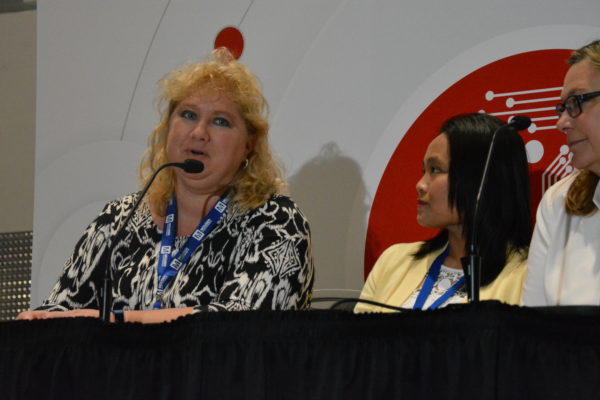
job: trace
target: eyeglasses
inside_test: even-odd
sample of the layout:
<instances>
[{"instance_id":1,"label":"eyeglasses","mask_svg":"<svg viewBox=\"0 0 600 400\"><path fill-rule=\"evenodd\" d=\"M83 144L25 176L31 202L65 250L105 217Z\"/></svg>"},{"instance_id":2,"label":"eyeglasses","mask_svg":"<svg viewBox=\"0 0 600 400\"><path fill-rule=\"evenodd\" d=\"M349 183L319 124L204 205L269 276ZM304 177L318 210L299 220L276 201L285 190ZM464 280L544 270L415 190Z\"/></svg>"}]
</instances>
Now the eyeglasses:
<instances>
[{"instance_id":1,"label":"eyeglasses","mask_svg":"<svg viewBox=\"0 0 600 400\"><path fill-rule=\"evenodd\" d=\"M577 95L572 95L566 98L564 102L556 105L556 112L559 118L561 117L565 109L571 118L575 118L582 113L582 104L587 101L600 95L600 91L596 91L588 93Z\"/></svg>"}]
</instances>

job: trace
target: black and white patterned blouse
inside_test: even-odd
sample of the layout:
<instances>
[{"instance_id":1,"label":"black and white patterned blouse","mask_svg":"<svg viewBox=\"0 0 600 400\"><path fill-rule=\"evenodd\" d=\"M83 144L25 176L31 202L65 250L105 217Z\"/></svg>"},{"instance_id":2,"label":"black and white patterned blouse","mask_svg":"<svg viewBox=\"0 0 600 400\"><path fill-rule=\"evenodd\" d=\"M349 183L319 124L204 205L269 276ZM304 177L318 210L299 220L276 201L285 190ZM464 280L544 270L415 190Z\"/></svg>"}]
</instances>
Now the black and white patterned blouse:
<instances>
[{"instance_id":1,"label":"black and white patterned blouse","mask_svg":"<svg viewBox=\"0 0 600 400\"><path fill-rule=\"evenodd\" d=\"M222 218L171 282L163 295L163 308L193 307L201 311L268 309L307 309L310 305L314 271L308 222L293 201L285 196L273 195L264 205L244 213L237 211L234 203L230 203ZM109 262L112 266L114 310L150 310L156 300L157 272L157 257L160 248L162 231L154 224L148 205L142 205L119 237L112 237L128 214L139 194L136 193L108 203L100 214L88 227L76 245L48 299L44 301L40 309L55 310L98 308L97 294L101 288L110 240L114 242ZM177 250L185 244L187 237L176 237L173 249Z\"/></svg>"}]
</instances>

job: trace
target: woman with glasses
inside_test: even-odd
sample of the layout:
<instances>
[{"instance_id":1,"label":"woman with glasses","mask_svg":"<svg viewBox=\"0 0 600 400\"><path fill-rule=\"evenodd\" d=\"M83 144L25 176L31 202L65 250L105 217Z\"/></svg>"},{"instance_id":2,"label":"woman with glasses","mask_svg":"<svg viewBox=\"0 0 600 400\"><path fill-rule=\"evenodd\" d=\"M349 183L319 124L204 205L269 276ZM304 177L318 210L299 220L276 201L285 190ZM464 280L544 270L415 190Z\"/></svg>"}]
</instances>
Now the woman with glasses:
<instances>
[{"instance_id":1,"label":"woman with glasses","mask_svg":"<svg viewBox=\"0 0 600 400\"><path fill-rule=\"evenodd\" d=\"M600 39L574 52L568 60L570 67L565 77L562 95L563 102L556 107L559 118L557 126L566 136L567 143L573 156L572 165L579 171L552 186L544 195L538 209L536 226L529 252L529 263L522 301L526 306L584 304L600 305L600 212L600 187L598 183L600 172Z\"/></svg>"}]
</instances>

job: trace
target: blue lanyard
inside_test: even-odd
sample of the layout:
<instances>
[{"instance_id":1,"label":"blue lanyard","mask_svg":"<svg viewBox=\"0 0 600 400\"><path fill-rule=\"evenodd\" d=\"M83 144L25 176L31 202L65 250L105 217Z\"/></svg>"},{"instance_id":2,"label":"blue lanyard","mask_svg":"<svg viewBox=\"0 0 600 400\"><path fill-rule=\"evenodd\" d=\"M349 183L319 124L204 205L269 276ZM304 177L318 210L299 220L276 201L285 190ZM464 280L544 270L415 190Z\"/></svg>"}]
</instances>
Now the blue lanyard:
<instances>
[{"instance_id":1,"label":"blue lanyard","mask_svg":"<svg viewBox=\"0 0 600 400\"><path fill-rule=\"evenodd\" d=\"M157 270L158 275L157 296L157 300L154 304L153 309L161 309L162 297L168 285L186 263L194 252L216 225L226 211L229 200L227 197L228 193L227 191L219 200L200 223L181 249L175 253L173 251L173 246L175 238L175 225L177 209L176 201L173 196L168 203L162 237Z\"/></svg>"},{"instance_id":2,"label":"blue lanyard","mask_svg":"<svg viewBox=\"0 0 600 400\"><path fill-rule=\"evenodd\" d=\"M430 268L412 309L422 309L428 297L431 293L433 287L439 276L442 264L444 260L449 254L449 246L447 246L445 250L435 259ZM453 285L428 308L432 310L437 308L450 298L464 284L465 280L464 275Z\"/></svg>"}]
</instances>

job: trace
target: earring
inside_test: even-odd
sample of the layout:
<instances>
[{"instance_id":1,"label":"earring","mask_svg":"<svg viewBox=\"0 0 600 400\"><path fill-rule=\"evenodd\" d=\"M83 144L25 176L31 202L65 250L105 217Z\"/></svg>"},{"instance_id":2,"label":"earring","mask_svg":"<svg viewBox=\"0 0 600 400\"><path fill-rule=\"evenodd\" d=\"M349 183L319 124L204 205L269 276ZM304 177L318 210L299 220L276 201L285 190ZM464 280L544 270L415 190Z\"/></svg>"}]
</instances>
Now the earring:
<instances>
[{"instance_id":1,"label":"earring","mask_svg":"<svg viewBox=\"0 0 600 400\"><path fill-rule=\"evenodd\" d=\"M247 157L242 164L241 167L241 169L244 169L248 167L249 163L249 159Z\"/></svg>"}]
</instances>

